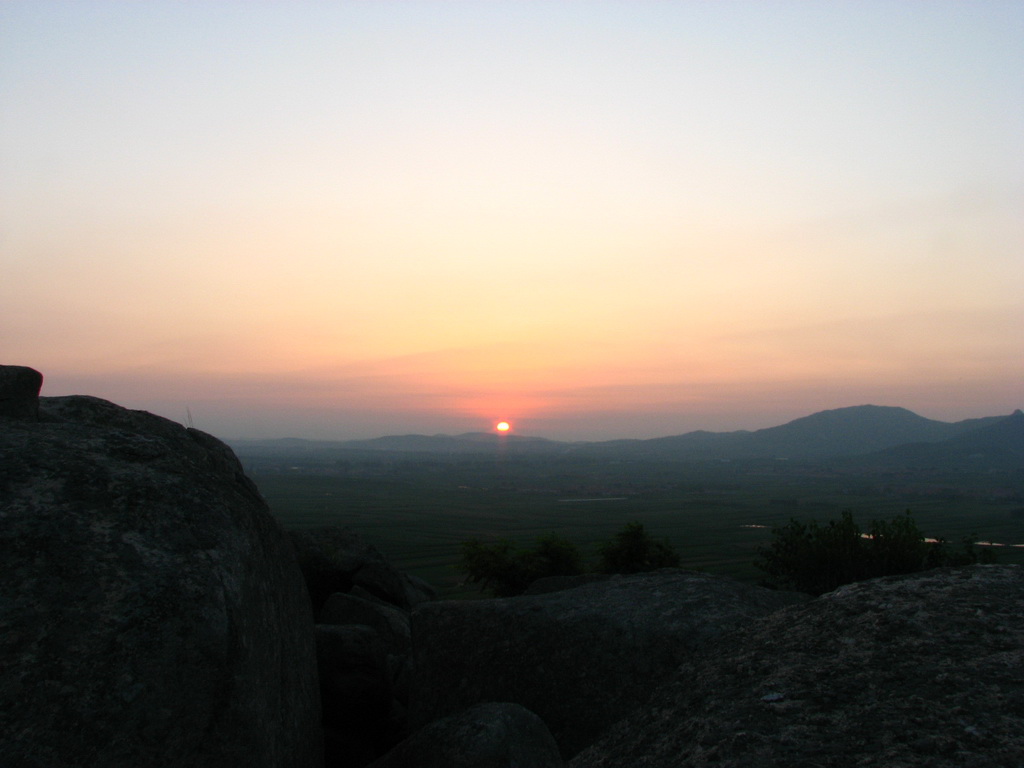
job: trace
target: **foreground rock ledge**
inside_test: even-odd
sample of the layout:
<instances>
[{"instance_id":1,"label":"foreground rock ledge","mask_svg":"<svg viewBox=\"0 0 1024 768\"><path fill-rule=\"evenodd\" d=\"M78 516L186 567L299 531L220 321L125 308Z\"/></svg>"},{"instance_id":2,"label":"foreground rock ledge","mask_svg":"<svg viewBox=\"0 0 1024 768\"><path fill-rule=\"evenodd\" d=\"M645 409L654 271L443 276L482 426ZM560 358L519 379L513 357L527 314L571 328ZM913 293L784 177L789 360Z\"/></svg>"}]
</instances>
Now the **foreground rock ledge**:
<instances>
[{"instance_id":1,"label":"foreground rock ledge","mask_svg":"<svg viewBox=\"0 0 1024 768\"><path fill-rule=\"evenodd\" d=\"M457 714L434 721L398 745L384 757L371 764L370 768L564 768L557 745L541 719L521 706L507 703L488 703L477 705Z\"/></svg>"},{"instance_id":2,"label":"foreground rock ledge","mask_svg":"<svg viewBox=\"0 0 1024 768\"><path fill-rule=\"evenodd\" d=\"M409 720L414 728L480 703L498 701L517 703L542 717L566 758L573 755L600 737L606 729L648 698L652 689L693 652L763 615L787 605L809 599L806 595L771 591L712 575L675 568L651 573L617 577L561 591L503 599L425 603L412 612L414 658Z\"/></svg>"},{"instance_id":3,"label":"foreground rock ledge","mask_svg":"<svg viewBox=\"0 0 1024 768\"><path fill-rule=\"evenodd\" d=\"M843 587L807 604L791 607L761 619L683 664L647 706L616 725L604 738L575 757L570 768L609 768L629 765L646 768L820 766L865 766L951 768L1020 768L1024 758L1024 569L998 565L939 570L906 577L892 577Z\"/></svg>"},{"instance_id":4,"label":"foreground rock ledge","mask_svg":"<svg viewBox=\"0 0 1024 768\"><path fill-rule=\"evenodd\" d=\"M312 611L292 548L229 448L210 436L147 413L127 410L95 397L40 398L38 420L0 417L0 684L0 765L21 768L121 768L125 766L314 768L322 763Z\"/></svg>"}]
</instances>

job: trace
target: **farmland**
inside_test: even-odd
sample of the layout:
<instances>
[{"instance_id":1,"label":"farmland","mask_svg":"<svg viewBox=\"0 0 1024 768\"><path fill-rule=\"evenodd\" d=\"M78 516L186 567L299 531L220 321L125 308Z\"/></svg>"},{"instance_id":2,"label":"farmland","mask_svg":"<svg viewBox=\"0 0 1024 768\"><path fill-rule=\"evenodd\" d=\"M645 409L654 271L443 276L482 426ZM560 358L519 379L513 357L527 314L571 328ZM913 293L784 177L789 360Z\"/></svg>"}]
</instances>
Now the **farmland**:
<instances>
[{"instance_id":1,"label":"farmland","mask_svg":"<svg viewBox=\"0 0 1024 768\"><path fill-rule=\"evenodd\" d=\"M296 466L266 460L246 468L284 527L346 526L361 534L399 567L434 584L442 597L472 597L476 589L462 585L456 566L462 541L473 538L484 540L507 538L526 545L544 533L557 532L574 542L593 563L598 545L631 521L641 521L654 536L666 538L680 553L683 565L756 583L759 573L753 564L759 547L769 541L772 527L793 518L827 520L850 508L863 528L873 519L893 517L910 508L922 532L955 543L966 537L1006 544L1024 544L1024 505L1013 479L969 475L939 476L840 475L809 466L783 466L769 462L740 462L728 464L632 463L597 460L488 459L477 457L444 460L386 455L333 464ZM999 563L1024 563L1023 547L998 547Z\"/></svg>"}]
</instances>

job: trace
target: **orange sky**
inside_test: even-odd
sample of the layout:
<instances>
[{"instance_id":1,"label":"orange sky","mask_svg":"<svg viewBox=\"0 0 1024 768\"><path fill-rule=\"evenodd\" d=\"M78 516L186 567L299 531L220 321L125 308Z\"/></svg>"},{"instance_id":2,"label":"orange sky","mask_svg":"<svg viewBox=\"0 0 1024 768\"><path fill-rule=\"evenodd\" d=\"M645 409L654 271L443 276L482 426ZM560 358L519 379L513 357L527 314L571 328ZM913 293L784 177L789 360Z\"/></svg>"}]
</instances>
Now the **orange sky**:
<instances>
[{"instance_id":1,"label":"orange sky","mask_svg":"<svg viewBox=\"0 0 1024 768\"><path fill-rule=\"evenodd\" d=\"M818 410L870 402L904 407L945 420L1010 412L1024 403L1024 51L1024 9L1015 3L528 3L90 4L16 1L4 4L0 34L0 252L0 349L5 363L33 365L47 376L44 394L90 393L196 425L222 437L301 436L342 439L401 432L458 433L510 419L518 432L580 440L769 426Z\"/></svg>"}]
</instances>

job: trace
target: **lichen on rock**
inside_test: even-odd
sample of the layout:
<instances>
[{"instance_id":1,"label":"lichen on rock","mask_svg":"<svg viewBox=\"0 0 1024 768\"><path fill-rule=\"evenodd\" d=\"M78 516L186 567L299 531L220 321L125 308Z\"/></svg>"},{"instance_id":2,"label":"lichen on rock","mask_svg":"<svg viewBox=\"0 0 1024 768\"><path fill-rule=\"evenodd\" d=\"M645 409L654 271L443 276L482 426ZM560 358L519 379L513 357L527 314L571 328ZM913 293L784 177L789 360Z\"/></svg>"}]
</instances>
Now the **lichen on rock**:
<instances>
[{"instance_id":1,"label":"lichen on rock","mask_svg":"<svg viewBox=\"0 0 1024 768\"><path fill-rule=\"evenodd\" d=\"M858 766L863 765L942 768L977 766L1020 767L1024 752L1024 572L1019 566L979 565L874 580L846 586L803 605L792 606L758 620L702 653L684 661L646 707L626 718L572 761L571 768L607 768L629 764L654 768L680 768L710 765L739 768L767 768L782 765Z\"/></svg>"},{"instance_id":2,"label":"lichen on rock","mask_svg":"<svg viewBox=\"0 0 1024 768\"><path fill-rule=\"evenodd\" d=\"M40 398L38 419L0 417L0 659L0 741L5 765L47 768L141 765L225 767L237 765L312 768L320 762L319 705L311 608L291 545L229 449L213 437L141 411L131 411L93 397Z\"/></svg>"}]
</instances>

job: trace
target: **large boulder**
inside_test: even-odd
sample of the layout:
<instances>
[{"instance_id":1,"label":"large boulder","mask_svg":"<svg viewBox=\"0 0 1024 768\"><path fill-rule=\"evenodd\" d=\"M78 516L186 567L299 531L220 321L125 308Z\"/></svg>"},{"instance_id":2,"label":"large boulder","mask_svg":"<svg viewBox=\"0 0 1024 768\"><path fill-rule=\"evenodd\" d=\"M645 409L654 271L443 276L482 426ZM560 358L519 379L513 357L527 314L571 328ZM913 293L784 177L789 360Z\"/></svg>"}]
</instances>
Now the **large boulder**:
<instances>
[{"instance_id":1,"label":"large boulder","mask_svg":"<svg viewBox=\"0 0 1024 768\"><path fill-rule=\"evenodd\" d=\"M943 768L1020 768L1024 757L1024 568L988 565L885 578L846 586L810 602L771 614L684 662L652 700L572 761L571 768L606 768L633 765L649 768L681 768L713 765L725 768L774 768L778 766L887 766Z\"/></svg>"},{"instance_id":2,"label":"large boulder","mask_svg":"<svg viewBox=\"0 0 1024 768\"><path fill-rule=\"evenodd\" d=\"M348 625L369 627L376 631L380 648L385 655L392 692L398 706L404 711L408 705L409 670L411 662L411 635L409 614L390 605L360 598L349 594L338 593L330 597L322 610L319 627L329 625L344 626Z\"/></svg>"},{"instance_id":3,"label":"large boulder","mask_svg":"<svg viewBox=\"0 0 1024 768\"><path fill-rule=\"evenodd\" d=\"M349 593L383 602L407 610L420 603L434 599L435 591L426 582L398 571L377 549L368 543L358 534L348 528L325 526L313 528L289 530L289 534L298 554L299 561L317 617L331 595L337 593Z\"/></svg>"},{"instance_id":4,"label":"large boulder","mask_svg":"<svg viewBox=\"0 0 1024 768\"><path fill-rule=\"evenodd\" d=\"M352 594L336 593L327 600L320 614L320 623L316 625L325 739L325 759L328 766L338 765L355 766L363 765L387 751L407 735L407 710L411 645L409 613L377 599L363 599Z\"/></svg>"},{"instance_id":5,"label":"large boulder","mask_svg":"<svg viewBox=\"0 0 1024 768\"><path fill-rule=\"evenodd\" d=\"M384 652L390 655L407 656L411 651L411 631L409 614L393 606L342 593L336 593L329 598L321 611L319 623L326 625L363 625L374 628L379 634Z\"/></svg>"},{"instance_id":6,"label":"large boulder","mask_svg":"<svg viewBox=\"0 0 1024 768\"><path fill-rule=\"evenodd\" d=\"M437 720L418 731L383 757L371 764L370 768L511 768L564 768L556 743L542 720L533 713L518 705L506 703L488 703L477 705L457 714Z\"/></svg>"},{"instance_id":7,"label":"large boulder","mask_svg":"<svg viewBox=\"0 0 1024 768\"><path fill-rule=\"evenodd\" d=\"M403 737L393 712L390 675L380 636L373 628L361 625L316 625L317 656L319 667L325 741L325 759L327 768L364 766L383 753Z\"/></svg>"},{"instance_id":8,"label":"large boulder","mask_svg":"<svg viewBox=\"0 0 1024 768\"><path fill-rule=\"evenodd\" d=\"M325 527L290 531L316 612L325 740L325 758L327 765L361 766L387 751L408 734L407 713L411 659L409 606L433 598L434 590L428 585L395 569L378 550L348 528ZM369 663L364 643L356 642L359 638L371 638L375 659Z\"/></svg>"},{"instance_id":9,"label":"large boulder","mask_svg":"<svg viewBox=\"0 0 1024 768\"><path fill-rule=\"evenodd\" d=\"M43 378L41 373L29 367L21 366L0 366L0 417L36 420L38 416L38 404Z\"/></svg>"},{"instance_id":10,"label":"large boulder","mask_svg":"<svg viewBox=\"0 0 1024 768\"><path fill-rule=\"evenodd\" d=\"M808 597L747 586L727 578L669 568L659 572L617 577L551 593L492 600L431 602L417 607L412 613L413 675L409 717L413 729L478 703L494 701L516 702L539 715L553 734L564 756L569 757L593 742L610 726L647 698L653 686L693 652L758 617Z\"/></svg>"},{"instance_id":11,"label":"large boulder","mask_svg":"<svg viewBox=\"0 0 1024 768\"><path fill-rule=\"evenodd\" d=\"M138 765L225 767L246 766L313 768L321 763L320 713L312 613L293 549L231 451L213 437L144 412L127 410L95 397L40 398L38 420L0 417L0 764L19 768L106 767Z\"/></svg>"}]
</instances>

